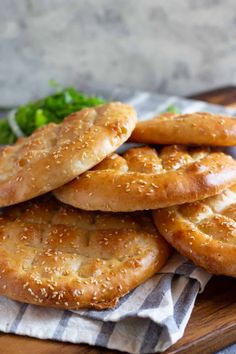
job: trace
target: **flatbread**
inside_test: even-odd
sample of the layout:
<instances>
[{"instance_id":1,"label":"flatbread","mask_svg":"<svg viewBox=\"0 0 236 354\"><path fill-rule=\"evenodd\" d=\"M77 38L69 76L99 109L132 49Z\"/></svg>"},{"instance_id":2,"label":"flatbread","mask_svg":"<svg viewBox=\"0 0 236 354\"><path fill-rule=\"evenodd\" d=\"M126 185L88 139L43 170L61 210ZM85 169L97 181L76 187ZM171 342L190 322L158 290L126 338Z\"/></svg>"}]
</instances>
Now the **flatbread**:
<instances>
[{"instance_id":1,"label":"flatbread","mask_svg":"<svg viewBox=\"0 0 236 354\"><path fill-rule=\"evenodd\" d=\"M131 211L149 209L155 209L194 201L208 197L219 193L236 182L236 162L232 157L220 152L215 152L208 149L171 145L158 150L147 147L133 148L129 150L122 156L114 154L107 158L93 169L85 173L66 185L54 191L54 195L63 202L87 210L118 211Z\"/></svg>"},{"instance_id":2,"label":"flatbread","mask_svg":"<svg viewBox=\"0 0 236 354\"><path fill-rule=\"evenodd\" d=\"M204 200L189 204L162 209L153 212L154 221L160 232L170 244L178 250L182 254L192 260L195 264L204 268L211 273L216 274L222 274L236 277L236 184L233 187L216 196L208 198Z\"/></svg>"},{"instance_id":3,"label":"flatbread","mask_svg":"<svg viewBox=\"0 0 236 354\"><path fill-rule=\"evenodd\" d=\"M165 263L170 253L170 247L159 234L153 223L151 215L147 213L117 214L83 211L64 205L56 200L43 198L6 208L0 218L0 294L16 300L38 305L70 309L88 308L103 309L115 306L119 298L124 295L157 272Z\"/></svg>"},{"instance_id":4,"label":"flatbread","mask_svg":"<svg viewBox=\"0 0 236 354\"><path fill-rule=\"evenodd\" d=\"M203 112L197 112L199 113L183 114L179 114L167 113L157 116L152 119L144 121L139 121L130 138L130 141L148 144L173 144L196 145L219 146L232 146L236 145L236 119L230 116L214 114Z\"/></svg>"},{"instance_id":5,"label":"flatbread","mask_svg":"<svg viewBox=\"0 0 236 354\"><path fill-rule=\"evenodd\" d=\"M54 189L66 183L95 165L101 161L108 155L118 148L123 142L127 140L135 126L136 120L136 113L130 106L120 103L115 102L94 108L87 108L80 111L69 116L60 124L51 123L37 130L29 137L19 139L16 144L2 148L0 152L0 206L6 206L24 201Z\"/></svg>"}]
</instances>

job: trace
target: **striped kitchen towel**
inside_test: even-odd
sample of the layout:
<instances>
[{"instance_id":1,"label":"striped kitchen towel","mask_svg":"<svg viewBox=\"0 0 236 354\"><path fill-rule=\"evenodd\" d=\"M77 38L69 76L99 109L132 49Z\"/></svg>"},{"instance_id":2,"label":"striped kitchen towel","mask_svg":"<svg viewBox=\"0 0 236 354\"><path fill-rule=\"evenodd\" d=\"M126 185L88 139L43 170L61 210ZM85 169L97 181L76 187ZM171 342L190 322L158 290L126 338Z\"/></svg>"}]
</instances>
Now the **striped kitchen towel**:
<instances>
[{"instance_id":1,"label":"striped kitchen towel","mask_svg":"<svg viewBox=\"0 0 236 354\"><path fill-rule=\"evenodd\" d=\"M150 353L165 350L182 337L193 308L197 294L203 290L210 276L207 272L195 266L185 258L175 253L161 272L144 283L120 300L115 309L100 311L66 311L23 304L0 296L0 331L22 335L26 335L43 339L48 339L78 343L86 343L133 353ZM181 112L207 111L224 114L230 113L234 115L236 111L198 101L188 100L175 97L169 97L143 92L134 92L122 89L115 89L106 91L96 90L96 93L106 97L128 102L134 105L138 112L139 117L146 118L165 110L171 105L176 105Z\"/></svg>"}]
</instances>

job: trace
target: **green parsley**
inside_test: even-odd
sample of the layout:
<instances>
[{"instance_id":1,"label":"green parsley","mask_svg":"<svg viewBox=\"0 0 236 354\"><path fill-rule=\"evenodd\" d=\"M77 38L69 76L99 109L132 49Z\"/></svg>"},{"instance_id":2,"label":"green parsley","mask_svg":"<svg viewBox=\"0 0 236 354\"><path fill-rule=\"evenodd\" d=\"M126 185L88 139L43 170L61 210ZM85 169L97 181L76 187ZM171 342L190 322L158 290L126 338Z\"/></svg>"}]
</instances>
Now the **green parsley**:
<instances>
[{"instance_id":1,"label":"green parsley","mask_svg":"<svg viewBox=\"0 0 236 354\"><path fill-rule=\"evenodd\" d=\"M19 128L23 133L24 135L29 136L36 129L51 122L59 123L67 116L72 113L80 110L86 107L93 107L105 103L105 101L101 98L93 96L89 96L76 90L75 88L71 87L63 89L60 88L54 84L54 86L57 90L57 92L44 98L19 107L15 113L15 121ZM12 131L7 118L3 119L0 119L0 144L10 144L16 142L17 136Z\"/></svg>"}]
</instances>

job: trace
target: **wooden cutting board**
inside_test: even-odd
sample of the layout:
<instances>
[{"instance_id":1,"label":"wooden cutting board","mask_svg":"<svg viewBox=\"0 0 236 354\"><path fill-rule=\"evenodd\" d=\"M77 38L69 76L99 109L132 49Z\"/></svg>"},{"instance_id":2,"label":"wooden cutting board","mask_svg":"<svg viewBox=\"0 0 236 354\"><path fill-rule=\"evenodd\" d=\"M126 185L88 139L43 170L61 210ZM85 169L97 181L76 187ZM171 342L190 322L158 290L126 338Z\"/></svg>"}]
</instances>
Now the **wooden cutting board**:
<instances>
[{"instance_id":1,"label":"wooden cutting board","mask_svg":"<svg viewBox=\"0 0 236 354\"><path fill-rule=\"evenodd\" d=\"M207 286L203 294L199 295L190 320L188 324L183 338L168 350L164 354L210 354L236 341L236 280L232 278L222 277L213 277ZM87 345L81 345L41 340L32 338L0 333L0 354L53 354L96 354L105 353L110 354L119 352L96 347L91 347ZM213 103L236 107L236 87L229 87L193 96L193 98L207 101Z\"/></svg>"}]
</instances>

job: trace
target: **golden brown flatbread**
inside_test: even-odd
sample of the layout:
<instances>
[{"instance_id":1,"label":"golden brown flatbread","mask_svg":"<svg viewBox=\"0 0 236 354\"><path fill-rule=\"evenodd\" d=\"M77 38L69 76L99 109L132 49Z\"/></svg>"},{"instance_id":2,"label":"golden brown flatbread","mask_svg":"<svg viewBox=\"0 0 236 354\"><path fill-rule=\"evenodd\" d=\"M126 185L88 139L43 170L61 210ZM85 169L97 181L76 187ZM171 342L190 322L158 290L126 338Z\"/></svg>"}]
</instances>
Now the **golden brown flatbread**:
<instances>
[{"instance_id":1,"label":"golden brown flatbread","mask_svg":"<svg viewBox=\"0 0 236 354\"><path fill-rule=\"evenodd\" d=\"M157 272L165 263L170 253L170 247L160 235L154 225L150 213L118 214L82 211L63 204L56 200L44 198L5 208L0 218L0 294L16 300L33 304L68 309L90 308L101 309L112 307L116 304L119 298L124 295Z\"/></svg>"},{"instance_id":2,"label":"golden brown flatbread","mask_svg":"<svg viewBox=\"0 0 236 354\"><path fill-rule=\"evenodd\" d=\"M197 112L199 113L185 114L166 113L145 121L139 121L130 138L130 141L148 144L173 144L196 145L219 146L232 146L236 145L236 119L232 117L223 115L214 114L203 112Z\"/></svg>"},{"instance_id":3,"label":"golden brown flatbread","mask_svg":"<svg viewBox=\"0 0 236 354\"><path fill-rule=\"evenodd\" d=\"M133 148L129 150L122 156L114 154L104 160L93 169L85 173L66 185L54 191L55 196L63 202L85 210L120 211L131 211L149 209L155 209L194 201L208 197L219 193L236 182L236 162L232 157L220 152L215 152L208 149L171 145L158 150L149 147Z\"/></svg>"},{"instance_id":4,"label":"golden brown flatbread","mask_svg":"<svg viewBox=\"0 0 236 354\"><path fill-rule=\"evenodd\" d=\"M222 274L236 277L236 184L234 186L218 195L193 203L153 211L153 215L156 226L165 239L182 254L192 260L195 264L204 268L211 273L216 274Z\"/></svg>"},{"instance_id":5,"label":"golden brown flatbread","mask_svg":"<svg viewBox=\"0 0 236 354\"><path fill-rule=\"evenodd\" d=\"M19 139L16 144L2 148L0 152L0 206L6 206L24 201L54 189L66 183L95 165L101 161L108 155L118 148L130 135L136 123L136 113L130 106L116 102L93 108L84 109L67 117L61 124L57 124L51 123L37 130L29 137Z\"/></svg>"}]
</instances>

